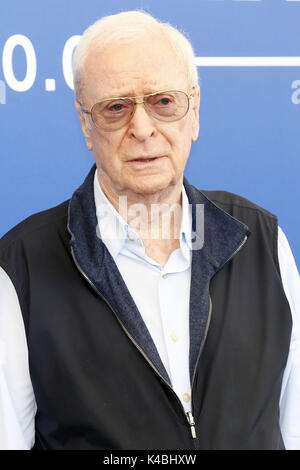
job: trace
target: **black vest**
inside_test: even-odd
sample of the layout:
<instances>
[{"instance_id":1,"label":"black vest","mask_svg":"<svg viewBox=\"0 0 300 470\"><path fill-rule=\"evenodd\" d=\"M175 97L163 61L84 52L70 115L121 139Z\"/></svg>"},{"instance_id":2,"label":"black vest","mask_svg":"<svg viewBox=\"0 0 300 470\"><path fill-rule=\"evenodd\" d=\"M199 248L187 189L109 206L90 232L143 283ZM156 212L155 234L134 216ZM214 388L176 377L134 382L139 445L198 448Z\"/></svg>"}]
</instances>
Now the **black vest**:
<instances>
[{"instance_id":1,"label":"black vest","mask_svg":"<svg viewBox=\"0 0 300 470\"><path fill-rule=\"evenodd\" d=\"M171 388L171 383L147 328L111 256L98 235L93 189L94 165L82 186L76 190L71 199L53 208L34 215L17 225L0 240L0 264L10 277L17 292L23 316L28 347L30 373L37 404L35 448L56 449L272 449L284 448L279 425L279 401L282 379L288 355L291 330L291 313L283 289L277 257L277 217L237 195L220 191L199 191L184 180L186 192L193 209L193 226L196 241L203 237L203 248L192 251L192 274L190 298L190 374L192 385L192 409L195 422L196 439L192 437L191 428L179 399ZM204 233L200 233L196 223L197 203L204 206Z\"/></svg>"}]
</instances>

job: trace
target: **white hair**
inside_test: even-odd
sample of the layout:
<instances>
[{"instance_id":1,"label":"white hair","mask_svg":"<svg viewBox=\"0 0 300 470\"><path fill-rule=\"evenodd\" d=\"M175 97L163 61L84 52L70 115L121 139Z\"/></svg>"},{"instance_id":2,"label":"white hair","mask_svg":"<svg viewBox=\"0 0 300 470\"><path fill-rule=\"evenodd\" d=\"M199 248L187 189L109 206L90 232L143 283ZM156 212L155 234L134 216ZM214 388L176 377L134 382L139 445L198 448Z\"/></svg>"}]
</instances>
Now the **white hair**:
<instances>
[{"instance_id":1,"label":"white hair","mask_svg":"<svg viewBox=\"0 0 300 470\"><path fill-rule=\"evenodd\" d=\"M85 62L91 50L96 47L98 50L107 46L123 43L128 43L140 40L145 37L156 33L167 41L181 63L185 64L187 72L188 84L191 87L198 85L198 75L194 52L191 44L184 34L170 24L161 22L144 11L137 10L123 12L101 18L85 30L78 44L73 56L73 66L74 88L76 99L81 100L83 80L83 74Z\"/></svg>"}]
</instances>

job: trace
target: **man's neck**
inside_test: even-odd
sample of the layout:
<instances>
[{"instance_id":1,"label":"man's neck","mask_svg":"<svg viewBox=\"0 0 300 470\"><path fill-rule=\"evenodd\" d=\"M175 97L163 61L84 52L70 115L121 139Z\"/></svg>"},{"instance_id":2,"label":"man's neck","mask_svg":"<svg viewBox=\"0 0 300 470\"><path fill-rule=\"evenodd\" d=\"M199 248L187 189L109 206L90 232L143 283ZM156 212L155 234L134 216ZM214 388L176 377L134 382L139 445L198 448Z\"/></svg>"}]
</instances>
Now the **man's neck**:
<instances>
[{"instance_id":1,"label":"man's neck","mask_svg":"<svg viewBox=\"0 0 300 470\"><path fill-rule=\"evenodd\" d=\"M97 172L98 182L103 192L109 201L131 228L136 231L142 240L145 248L146 254L163 266L165 265L169 257L174 250L180 247L180 235L182 212L182 181L177 185L153 194L136 194L132 192L126 192L118 194L102 180Z\"/></svg>"}]
</instances>

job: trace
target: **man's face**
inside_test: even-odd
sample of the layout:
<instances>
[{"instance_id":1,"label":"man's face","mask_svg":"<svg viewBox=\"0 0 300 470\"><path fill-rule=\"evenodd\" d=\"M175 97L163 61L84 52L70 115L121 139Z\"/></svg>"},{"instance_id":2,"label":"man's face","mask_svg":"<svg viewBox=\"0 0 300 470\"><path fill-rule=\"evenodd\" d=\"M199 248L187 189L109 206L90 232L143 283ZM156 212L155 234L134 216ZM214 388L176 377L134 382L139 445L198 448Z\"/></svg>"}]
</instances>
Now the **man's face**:
<instances>
[{"instance_id":1,"label":"man's face","mask_svg":"<svg viewBox=\"0 0 300 470\"><path fill-rule=\"evenodd\" d=\"M175 187L182 184L183 172L190 152L191 142L198 137L199 88L197 86L195 97L191 99L189 111L185 117L175 122L162 122L148 115L143 105L138 104L132 120L121 129L111 132L99 130L92 122L89 115L91 125L87 128L81 114L81 121L88 148L93 152L103 187L117 195L134 193L142 195L153 194L165 189ZM122 96L138 96L164 90L180 90L188 93L192 91L188 86L186 70L184 64L179 64L169 46L155 38L137 44L123 45L98 52L93 50L86 62L84 75L83 102L85 109L90 109L99 99ZM141 163L132 160L145 156L149 157L159 157L152 161Z\"/></svg>"}]
</instances>

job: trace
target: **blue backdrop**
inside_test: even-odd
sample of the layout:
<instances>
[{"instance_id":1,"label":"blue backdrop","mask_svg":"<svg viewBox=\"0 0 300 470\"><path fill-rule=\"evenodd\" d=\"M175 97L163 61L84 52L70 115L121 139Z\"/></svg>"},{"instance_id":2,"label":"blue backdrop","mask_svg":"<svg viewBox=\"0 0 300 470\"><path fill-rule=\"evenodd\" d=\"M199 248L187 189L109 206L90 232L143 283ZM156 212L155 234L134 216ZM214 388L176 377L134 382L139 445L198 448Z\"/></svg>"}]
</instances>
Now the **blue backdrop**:
<instances>
[{"instance_id":1,"label":"blue backdrop","mask_svg":"<svg viewBox=\"0 0 300 470\"><path fill-rule=\"evenodd\" d=\"M278 215L280 224L287 235L299 268L300 264L299 230L300 226L299 195L300 153L300 49L300 0L294 0L123 0L110 0L109 7L107 1L93 0L78 1L56 0L40 2L33 0L1 1L0 12L0 117L1 152L0 167L0 235L32 213L51 207L68 198L81 183L93 163L92 154L86 150L73 100L70 66L72 51L78 37L87 26L103 15L111 14L124 10L141 8L185 31L192 42L198 59L202 94L200 113L200 136L194 146L185 172L190 182L203 189L223 189L240 194Z\"/></svg>"}]
</instances>

